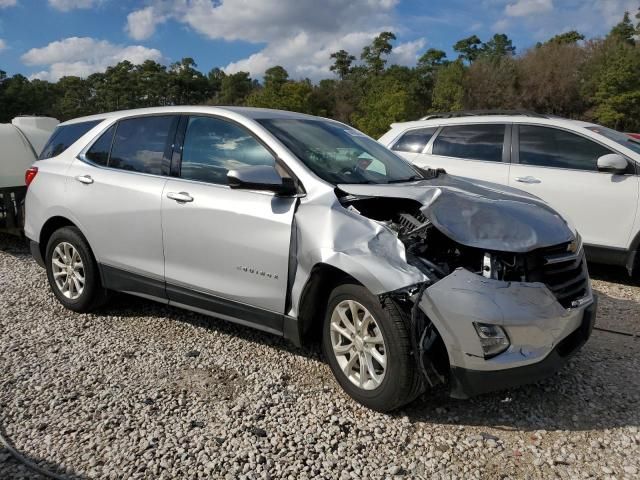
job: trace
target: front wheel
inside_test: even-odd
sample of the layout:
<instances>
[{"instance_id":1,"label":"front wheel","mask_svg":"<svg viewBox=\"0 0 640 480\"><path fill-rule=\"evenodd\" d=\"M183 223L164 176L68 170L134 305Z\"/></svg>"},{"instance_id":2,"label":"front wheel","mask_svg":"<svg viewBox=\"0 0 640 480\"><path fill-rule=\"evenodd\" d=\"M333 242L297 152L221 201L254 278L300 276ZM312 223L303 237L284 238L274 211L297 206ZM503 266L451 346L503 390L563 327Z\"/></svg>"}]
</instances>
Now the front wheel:
<instances>
[{"instance_id":1,"label":"front wheel","mask_svg":"<svg viewBox=\"0 0 640 480\"><path fill-rule=\"evenodd\" d=\"M46 268L48 280L51 288L58 300L67 308L77 312L88 312L102 305L107 300L107 292L102 286L96 261L86 240L77 227L63 227L53 233L48 242L46 252Z\"/></svg>"},{"instance_id":2,"label":"front wheel","mask_svg":"<svg viewBox=\"0 0 640 480\"><path fill-rule=\"evenodd\" d=\"M414 400L422 392L423 384L411 353L411 344L407 330L401 314L396 305L389 301L382 305L379 299L362 286L353 284L344 284L334 289L329 298L329 303L323 329L323 352L337 380L345 391L358 402L369 408L383 412L393 410Z\"/></svg>"}]
</instances>

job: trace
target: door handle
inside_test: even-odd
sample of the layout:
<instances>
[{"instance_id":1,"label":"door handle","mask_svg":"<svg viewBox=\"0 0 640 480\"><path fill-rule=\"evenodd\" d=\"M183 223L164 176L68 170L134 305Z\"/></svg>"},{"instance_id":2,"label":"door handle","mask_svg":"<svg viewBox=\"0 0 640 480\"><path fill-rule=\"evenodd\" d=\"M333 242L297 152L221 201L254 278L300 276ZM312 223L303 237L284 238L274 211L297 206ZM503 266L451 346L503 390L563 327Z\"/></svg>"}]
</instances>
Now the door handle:
<instances>
[{"instance_id":1,"label":"door handle","mask_svg":"<svg viewBox=\"0 0 640 480\"><path fill-rule=\"evenodd\" d=\"M537 184L542 182L537 178L531 176L527 176L525 177L518 177L517 176L516 181L523 183L530 184Z\"/></svg>"},{"instance_id":2,"label":"door handle","mask_svg":"<svg viewBox=\"0 0 640 480\"><path fill-rule=\"evenodd\" d=\"M75 179L81 183L86 184L90 184L94 183L94 181L90 175L84 175L82 176L76 176Z\"/></svg>"},{"instance_id":3,"label":"door handle","mask_svg":"<svg viewBox=\"0 0 640 480\"><path fill-rule=\"evenodd\" d=\"M180 203L192 202L194 199L186 192L168 192L167 194L167 198L174 200Z\"/></svg>"}]
</instances>

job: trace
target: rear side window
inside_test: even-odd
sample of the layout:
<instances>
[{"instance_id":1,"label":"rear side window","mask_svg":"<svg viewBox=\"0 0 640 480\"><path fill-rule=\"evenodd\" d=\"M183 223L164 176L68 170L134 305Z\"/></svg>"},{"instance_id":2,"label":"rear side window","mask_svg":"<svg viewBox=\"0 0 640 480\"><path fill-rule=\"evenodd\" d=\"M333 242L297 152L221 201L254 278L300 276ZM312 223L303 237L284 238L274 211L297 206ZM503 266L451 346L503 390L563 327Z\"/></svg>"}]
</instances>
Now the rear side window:
<instances>
[{"instance_id":1,"label":"rear side window","mask_svg":"<svg viewBox=\"0 0 640 480\"><path fill-rule=\"evenodd\" d=\"M271 153L246 130L232 123L214 117L194 116L189 118L183 148L180 174L181 178L219 184L227 184L227 172L232 169L248 166L259 165L275 165L275 159Z\"/></svg>"},{"instance_id":2,"label":"rear side window","mask_svg":"<svg viewBox=\"0 0 640 480\"><path fill-rule=\"evenodd\" d=\"M444 127L441 132L434 141L432 153L436 155L488 161L501 162L502 157L505 129L505 125L495 124L479 124L477 125L460 125Z\"/></svg>"},{"instance_id":3,"label":"rear side window","mask_svg":"<svg viewBox=\"0 0 640 480\"><path fill-rule=\"evenodd\" d=\"M116 129L115 125L113 125L104 133L98 139L85 154L86 158L93 163L103 166L107 166L113 139L114 133Z\"/></svg>"},{"instance_id":4,"label":"rear side window","mask_svg":"<svg viewBox=\"0 0 640 480\"><path fill-rule=\"evenodd\" d=\"M397 151L416 153L422 152L437 129L437 127L426 128L411 130L407 132L393 145L392 150Z\"/></svg>"},{"instance_id":5,"label":"rear side window","mask_svg":"<svg viewBox=\"0 0 640 480\"><path fill-rule=\"evenodd\" d=\"M39 156L39 160L42 160L54 157L61 154L92 128L103 121L101 120L97 120L93 121L89 121L60 126L56 128Z\"/></svg>"},{"instance_id":6,"label":"rear side window","mask_svg":"<svg viewBox=\"0 0 640 480\"><path fill-rule=\"evenodd\" d=\"M168 116L150 116L121 120L117 125L109 159L108 167L137 172L161 175L168 172L170 155L168 151L172 143L170 136L174 131L178 116L172 115Z\"/></svg>"},{"instance_id":7,"label":"rear side window","mask_svg":"<svg viewBox=\"0 0 640 480\"><path fill-rule=\"evenodd\" d=\"M602 145L570 132L554 128L526 125L518 126L519 134L519 164L571 169L597 171L597 159L601 156L612 152Z\"/></svg>"}]
</instances>

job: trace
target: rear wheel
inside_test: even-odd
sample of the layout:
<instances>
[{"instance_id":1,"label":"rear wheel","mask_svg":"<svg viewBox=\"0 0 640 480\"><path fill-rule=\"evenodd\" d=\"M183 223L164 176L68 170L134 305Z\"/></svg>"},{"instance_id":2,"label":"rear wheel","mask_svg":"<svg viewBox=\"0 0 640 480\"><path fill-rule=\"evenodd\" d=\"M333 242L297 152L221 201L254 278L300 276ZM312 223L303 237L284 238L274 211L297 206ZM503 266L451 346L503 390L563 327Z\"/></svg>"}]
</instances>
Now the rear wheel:
<instances>
[{"instance_id":1,"label":"rear wheel","mask_svg":"<svg viewBox=\"0 0 640 480\"><path fill-rule=\"evenodd\" d=\"M382 306L379 299L362 286L353 284L344 284L334 289L330 296L323 334L323 351L337 380L345 391L358 402L377 411L390 411L410 402L418 396L422 389L422 382L411 354L410 340L401 313L394 304L389 301Z\"/></svg>"},{"instance_id":2,"label":"rear wheel","mask_svg":"<svg viewBox=\"0 0 640 480\"><path fill-rule=\"evenodd\" d=\"M104 304L107 298L107 291L102 287L96 261L86 240L77 227L63 227L52 234L48 242L46 252L46 267L48 280L53 292L60 302L67 308L77 312L88 312Z\"/></svg>"}]
</instances>

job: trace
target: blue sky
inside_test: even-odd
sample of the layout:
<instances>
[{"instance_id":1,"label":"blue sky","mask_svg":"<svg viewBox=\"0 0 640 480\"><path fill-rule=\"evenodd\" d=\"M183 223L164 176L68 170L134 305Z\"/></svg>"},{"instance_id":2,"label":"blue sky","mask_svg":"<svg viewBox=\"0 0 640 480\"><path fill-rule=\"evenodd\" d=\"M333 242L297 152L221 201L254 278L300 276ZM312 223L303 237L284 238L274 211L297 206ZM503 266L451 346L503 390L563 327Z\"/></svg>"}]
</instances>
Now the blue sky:
<instances>
[{"instance_id":1,"label":"blue sky","mask_svg":"<svg viewBox=\"0 0 640 480\"><path fill-rule=\"evenodd\" d=\"M441 48L452 56L451 45L457 40L476 33L484 41L495 33L507 33L520 52L557 33L575 29L590 37L602 36L620 19L626 9L634 13L640 6L640 0L271 0L0 0L0 68L11 74L21 73L32 78L55 80L63 75L87 75L124 59L137 63L149 58L167 64L186 56L193 57L203 72L218 66L229 72L244 70L259 78L266 67L279 64L285 66L293 78L309 77L315 80L328 76L329 54L341 48L356 54L381 30L392 30L397 35L392 62L411 65L426 48Z\"/></svg>"}]
</instances>

